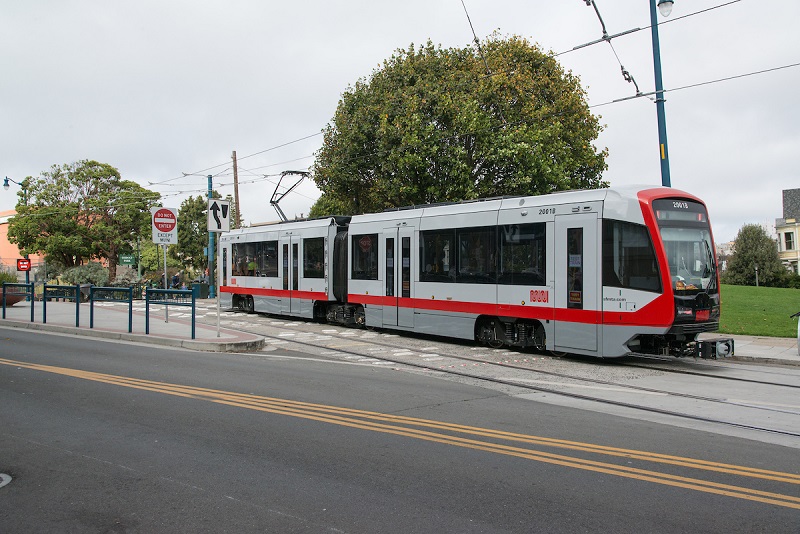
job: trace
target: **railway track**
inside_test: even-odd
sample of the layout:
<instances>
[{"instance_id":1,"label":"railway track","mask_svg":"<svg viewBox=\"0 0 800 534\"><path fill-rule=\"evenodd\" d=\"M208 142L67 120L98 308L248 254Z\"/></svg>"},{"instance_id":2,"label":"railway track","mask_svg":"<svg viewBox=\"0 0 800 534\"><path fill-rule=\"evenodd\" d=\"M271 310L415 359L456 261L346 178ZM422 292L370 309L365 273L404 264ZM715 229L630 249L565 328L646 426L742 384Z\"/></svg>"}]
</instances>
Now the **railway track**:
<instances>
[{"instance_id":1,"label":"railway track","mask_svg":"<svg viewBox=\"0 0 800 534\"><path fill-rule=\"evenodd\" d=\"M325 357L378 365L393 364L514 388L525 391L551 395L695 421L800 439L800 406L751 399L747 400L633 384L591 376L610 372L618 375L620 370L639 369L647 376L658 374L679 374L700 379L722 379L749 383L758 388L796 388L800 385L724 376L689 370L667 369L640 364L578 360L565 361L550 356L485 348L457 342L406 337L390 332L376 332L259 315L261 321L253 323L251 315L241 322L242 313L230 309L226 314L225 325L266 337L271 347L294 346ZM582 372L565 372L554 368L571 367ZM754 421L771 421L782 420L769 426ZM574 391L577 389L595 391L594 395ZM721 412L722 416L707 415Z\"/></svg>"},{"instance_id":2,"label":"railway track","mask_svg":"<svg viewBox=\"0 0 800 534\"><path fill-rule=\"evenodd\" d=\"M682 362L673 358L671 360L655 358L644 356L629 357L648 362L647 364L637 363L624 358L613 363L633 368L648 369L656 369L663 372L732 381L782 387L800 389L800 384L792 384L784 382L773 382L751 378L722 375L713 373L707 373L691 369L681 368L675 368L674 364L685 365ZM705 363L700 365L718 371L726 369L723 365L713 365ZM781 373L775 373L777 376L784 377Z\"/></svg>"}]
</instances>

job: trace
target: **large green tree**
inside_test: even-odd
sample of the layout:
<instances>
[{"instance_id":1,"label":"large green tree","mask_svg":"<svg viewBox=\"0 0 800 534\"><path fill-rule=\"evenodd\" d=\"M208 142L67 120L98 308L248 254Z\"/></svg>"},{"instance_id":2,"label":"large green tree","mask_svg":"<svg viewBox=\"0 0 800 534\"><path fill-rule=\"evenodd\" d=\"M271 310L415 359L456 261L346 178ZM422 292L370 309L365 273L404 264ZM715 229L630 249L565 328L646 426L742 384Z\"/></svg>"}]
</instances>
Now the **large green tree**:
<instances>
[{"instance_id":1,"label":"large green tree","mask_svg":"<svg viewBox=\"0 0 800 534\"><path fill-rule=\"evenodd\" d=\"M122 179L118 170L110 165L88 160L53 167L39 176L25 178L16 208L17 214L9 223L9 240L19 246L23 253L38 253L66 268L77 266L90 259L105 259L108 263L111 282L114 278L119 254L132 251L137 236L148 223L150 215L149 209L158 199L160 195L144 188L132 181Z\"/></svg>"},{"instance_id":2,"label":"large green tree","mask_svg":"<svg viewBox=\"0 0 800 534\"><path fill-rule=\"evenodd\" d=\"M788 274L780 259L777 244L759 224L747 224L740 229L734 242L734 251L727 263L727 267L723 275L722 282L737 285L756 285L756 266L758 269L758 277L759 285L781 287L785 284Z\"/></svg>"},{"instance_id":3,"label":"large green tree","mask_svg":"<svg viewBox=\"0 0 800 534\"><path fill-rule=\"evenodd\" d=\"M444 49L431 44L398 51L367 79L359 80L343 94L331 123L324 129L324 143L313 166L313 178L323 194L310 213L315 216L333 213L350 214L407 205L507 195L542 194L565 189L601 187L607 152L592 146L603 127L589 111L585 93L576 76L564 71L554 57L519 37L504 39L493 36L481 44L482 57L474 48Z\"/></svg>"}]
</instances>

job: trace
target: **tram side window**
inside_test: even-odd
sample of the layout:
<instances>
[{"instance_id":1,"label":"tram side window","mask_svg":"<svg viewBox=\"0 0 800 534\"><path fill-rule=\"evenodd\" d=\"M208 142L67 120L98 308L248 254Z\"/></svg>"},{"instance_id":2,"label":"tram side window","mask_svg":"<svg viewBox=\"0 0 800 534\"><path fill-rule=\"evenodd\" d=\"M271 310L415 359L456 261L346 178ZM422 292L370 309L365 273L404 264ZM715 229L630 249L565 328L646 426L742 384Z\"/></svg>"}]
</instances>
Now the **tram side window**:
<instances>
[{"instance_id":1,"label":"tram side window","mask_svg":"<svg viewBox=\"0 0 800 534\"><path fill-rule=\"evenodd\" d=\"M278 277L278 267L279 263L278 254L278 241L268 241L259 243L260 247L259 264L260 275L267 277Z\"/></svg>"},{"instance_id":2,"label":"tram side window","mask_svg":"<svg viewBox=\"0 0 800 534\"><path fill-rule=\"evenodd\" d=\"M509 285L528 285L541 286L546 285L546 223L533 223L518 225L506 225L500 226L500 275L498 279L498 284Z\"/></svg>"},{"instance_id":3,"label":"tram side window","mask_svg":"<svg viewBox=\"0 0 800 534\"><path fill-rule=\"evenodd\" d=\"M257 243L234 243L232 246L232 271L233 275L248 276L256 276L256 272L258 268L256 261L257 254L256 247Z\"/></svg>"},{"instance_id":4,"label":"tram side window","mask_svg":"<svg viewBox=\"0 0 800 534\"><path fill-rule=\"evenodd\" d=\"M457 230L458 240L458 274L455 280L459 283L481 283L492 284L496 283L496 227L479 227L477 228L462 228Z\"/></svg>"},{"instance_id":5,"label":"tram side window","mask_svg":"<svg viewBox=\"0 0 800 534\"><path fill-rule=\"evenodd\" d=\"M456 273L454 261L455 251L455 230L450 229L446 230L433 230L420 232L420 281L427 282L454 282Z\"/></svg>"},{"instance_id":6,"label":"tram side window","mask_svg":"<svg viewBox=\"0 0 800 534\"><path fill-rule=\"evenodd\" d=\"M352 235L351 240L352 262L352 271L351 275L353 280L378 280L378 234L366 234L364 235Z\"/></svg>"},{"instance_id":7,"label":"tram side window","mask_svg":"<svg viewBox=\"0 0 800 534\"><path fill-rule=\"evenodd\" d=\"M603 286L617 287L656 292L662 291L660 274L652 242L646 226L606 219L603 223Z\"/></svg>"},{"instance_id":8,"label":"tram side window","mask_svg":"<svg viewBox=\"0 0 800 534\"><path fill-rule=\"evenodd\" d=\"M317 238L303 239L303 278L324 278L324 236Z\"/></svg>"}]
</instances>

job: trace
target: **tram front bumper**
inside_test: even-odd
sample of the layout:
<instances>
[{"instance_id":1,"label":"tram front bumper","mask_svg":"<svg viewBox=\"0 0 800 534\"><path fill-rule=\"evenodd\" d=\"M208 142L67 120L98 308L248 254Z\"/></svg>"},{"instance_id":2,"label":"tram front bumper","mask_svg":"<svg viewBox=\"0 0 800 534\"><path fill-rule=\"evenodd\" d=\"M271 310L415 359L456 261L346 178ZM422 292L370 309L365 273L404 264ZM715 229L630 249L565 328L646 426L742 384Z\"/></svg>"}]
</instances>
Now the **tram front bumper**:
<instances>
[{"instance_id":1,"label":"tram front bumper","mask_svg":"<svg viewBox=\"0 0 800 534\"><path fill-rule=\"evenodd\" d=\"M734 352L734 339L730 338L716 338L718 339L713 339L698 341L695 346L695 356L704 359L710 359L725 358L733 356Z\"/></svg>"}]
</instances>

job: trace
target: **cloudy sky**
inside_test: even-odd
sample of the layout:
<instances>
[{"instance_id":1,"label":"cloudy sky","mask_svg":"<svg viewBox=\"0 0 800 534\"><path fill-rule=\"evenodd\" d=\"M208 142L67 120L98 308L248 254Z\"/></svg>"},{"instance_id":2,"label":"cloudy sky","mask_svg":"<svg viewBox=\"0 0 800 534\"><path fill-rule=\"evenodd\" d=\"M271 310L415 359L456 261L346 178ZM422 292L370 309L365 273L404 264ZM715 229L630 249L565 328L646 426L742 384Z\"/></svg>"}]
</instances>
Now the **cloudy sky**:
<instances>
[{"instance_id":1,"label":"cloudy sky","mask_svg":"<svg viewBox=\"0 0 800 534\"><path fill-rule=\"evenodd\" d=\"M185 197L205 193L209 172L221 194L232 194L231 152L237 150L243 216L250 224L278 219L268 200L281 170L307 170L322 142L321 130L331 119L343 90L369 75L395 50L428 41L447 47L468 47L473 37L461 0L297 0L289 3L270 0L114 0L0 0L0 174L19 181L60 164L91 158L117 167L125 177L163 194L165 206L178 207ZM708 202L717 241L732 240L743 223L771 223L782 215L781 190L800 187L800 113L797 99L800 64L800 3L786 0L676 0L672 15L660 29L672 186L694 193ZM557 55L563 66L582 79L592 110L606 127L596 144L610 151L605 179L613 185L661 183L655 104L644 97L615 103L636 93L620 74L620 61L645 93L654 90L649 8L646 0L595 0L610 35L641 27L637 32L591 47L570 51L603 35L597 15L583 0L464 0L479 39L494 32L525 37ZM280 203L289 216L306 213L319 193L306 181ZM0 195L0 210L14 208L16 186Z\"/></svg>"}]
</instances>

